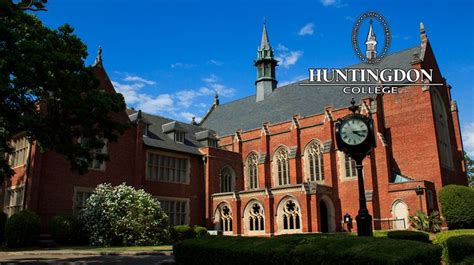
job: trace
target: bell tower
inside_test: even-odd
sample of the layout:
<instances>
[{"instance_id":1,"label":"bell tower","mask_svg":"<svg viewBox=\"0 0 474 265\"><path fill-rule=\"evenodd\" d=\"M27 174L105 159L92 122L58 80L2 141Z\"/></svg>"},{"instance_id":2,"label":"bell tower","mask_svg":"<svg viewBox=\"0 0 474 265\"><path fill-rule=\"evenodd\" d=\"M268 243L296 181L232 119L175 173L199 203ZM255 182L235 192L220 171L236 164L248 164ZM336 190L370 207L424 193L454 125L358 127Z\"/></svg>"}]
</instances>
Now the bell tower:
<instances>
[{"instance_id":1,"label":"bell tower","mask_svg":"<svg viewBox=\"0 0 474 265\"><path fill-rule=\"evenodd\" d=\"M256 101L258 102L263 100L277 87L277 82L275 73L275 69L278 62L274 58L274 52L270 44L268 36L266 27L266 23L264 21L263 27L263 31L260 45L258 49L257 56L257 60L254 61L254 65L256 66L257 70L257 78L255 82L256 88Z\"/></svg>"}]
</instances>

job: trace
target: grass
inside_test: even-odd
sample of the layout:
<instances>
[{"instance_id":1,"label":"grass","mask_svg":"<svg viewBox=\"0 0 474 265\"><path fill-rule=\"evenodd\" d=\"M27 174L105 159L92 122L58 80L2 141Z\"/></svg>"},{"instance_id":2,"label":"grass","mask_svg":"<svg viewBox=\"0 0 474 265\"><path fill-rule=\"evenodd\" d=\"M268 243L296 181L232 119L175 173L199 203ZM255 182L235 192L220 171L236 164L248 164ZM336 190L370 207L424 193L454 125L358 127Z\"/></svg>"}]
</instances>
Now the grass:
<instances>
[{"instance_id":1,"label":"grass","mask_svg":"<svg viewBox=\"0 0 474 265\"><path fill-rule=\"evenodd\" d=\"M69 251L73 252L78 251L83 251L106 252L141 252L164 251L172 251L172 245L163 245L161 246L134 246L112 247L105 247L83 246L67 246L48 248L28 247L30 248L13 248L1 247L0 252L12 252L35 251Z\"/></svg>"}]
</instances>

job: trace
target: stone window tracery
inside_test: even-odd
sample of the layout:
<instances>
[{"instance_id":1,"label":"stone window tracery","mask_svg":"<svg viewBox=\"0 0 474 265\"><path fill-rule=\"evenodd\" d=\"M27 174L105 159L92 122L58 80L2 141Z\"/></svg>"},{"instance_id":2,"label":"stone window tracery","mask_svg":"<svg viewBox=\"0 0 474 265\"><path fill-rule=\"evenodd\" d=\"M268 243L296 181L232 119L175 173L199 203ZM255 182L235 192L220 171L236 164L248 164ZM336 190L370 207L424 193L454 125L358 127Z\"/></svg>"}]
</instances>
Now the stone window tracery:
<instances>
[{"instance_id":1,"label":"stone window tracery","mask_svg":"<svg viewBox=\"0 0 474 265\"><path fill-rule=\"evenodd\" d=\"M290 184L289 169L289 156L288 151L286 148L282 147L275 152L274 159L274 173L276 176L276 181L277 185L286 185Z\"/></svg>"},{"instance_id":2,"label":"stone window tracery","mask_svg":"<svg viewBox=\"0 0 474 265\"><path fill-rule=\"evenodd\" d=\"M296 230L301 228L300 219L300 208L291 198L284 203L282 211L282 215L281 217L283 220L283 230Z\"/></svg>"},{"instance_id":3,"label":"stone window tracery","mask_svg":"<svg viewBox=\"0 0 474 265\"><path fill-rule=\"evenodd\" d=\"M310 181L319 181L324 180L324 171L323 156L323 152L322 147L318 141L314 141L309 145L307 146L304 154L305 156L305 161L306 179Z\"/></svg>"},{"instance_id":4,"label":"stone window tracery","mask_svg":"<svg viewBox=\"0 0 474 265\"><path fill-rule=\"evenodd\" d=\"M254 152L248 156L246 163L247 183L247 188L250 189L254 189L258 188L259 183L258 182L258 158L257 154Z\"/></svg>"}]
</instances>

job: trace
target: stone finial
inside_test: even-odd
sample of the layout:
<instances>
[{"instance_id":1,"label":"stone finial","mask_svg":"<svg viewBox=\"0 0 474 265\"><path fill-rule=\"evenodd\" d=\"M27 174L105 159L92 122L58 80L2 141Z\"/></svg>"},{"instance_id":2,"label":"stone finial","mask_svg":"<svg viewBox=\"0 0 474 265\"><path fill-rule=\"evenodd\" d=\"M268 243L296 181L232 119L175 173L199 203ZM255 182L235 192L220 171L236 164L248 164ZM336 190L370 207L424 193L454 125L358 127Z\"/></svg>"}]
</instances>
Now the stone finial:
<instances>
[{"instance_id":1,"label":"stone finial","mask_svg":"<svg viewBox=\"0 0 474 265\"><path fill-rule=\"evenodd\" d=\"M423 22L420 22L420 34L421 42L423 42L427 41L427 37L425 29Z\"/></svg>"},{"instance_id":2,"label":"stone finial","mask_svg":"<svg viewBox=\"0 0 474 265\"><path fill-rule=\"evenodd\" d=\"M217 90L215 93L214 100L214 104L213 102L214 106L218 106L219 104L219 98Z\"/></svg>"},{"instance_id":3,"label":"stone finial","mask_svg":"<svg viewBox=\"0 0 474 265\"><path fill-rule=\"evenodd\" d=\"M457 111L457 102L454 100L452 100L451 103L451 111L453 112Z\"/></svg>"},{"instance_id":4,"label":"stone finial","mask_svg":"<svg viewBox=\"0 0 474 265\"><path fill-rule=\"evenodd\" d=\"M420 31L421 49L420 60L423 61L425 53L428 40L423 22L420 22Z\"/></svg>"},{"instance_id":5,"label":"stone finial","mask_svg":"<svg viewBox=\"0 0 474 265\"><path fill-rule=\"evenodd\" d=\"M197 125L196 119L193 115L191 123L193 125Z\"/></svg>"},{"instance_id":6,"label":"stone finial","mask_svg":"<svg viewBox=\"0 0 474 265\"><path fill-rule=\"evenodd\" d=\"M102 48L100 45L98 48L98 52L95 60L93 64L93 66L101 66L102 64Z\"/></svg>"}]
</instances>

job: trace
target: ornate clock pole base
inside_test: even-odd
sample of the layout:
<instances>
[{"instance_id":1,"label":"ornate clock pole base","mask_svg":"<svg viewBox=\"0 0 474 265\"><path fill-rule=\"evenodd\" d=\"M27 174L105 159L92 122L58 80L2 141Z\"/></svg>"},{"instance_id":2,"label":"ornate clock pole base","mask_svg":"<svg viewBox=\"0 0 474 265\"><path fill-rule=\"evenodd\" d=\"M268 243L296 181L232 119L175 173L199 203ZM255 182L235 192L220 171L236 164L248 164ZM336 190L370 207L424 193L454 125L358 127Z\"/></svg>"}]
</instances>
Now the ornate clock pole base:
<instances>
[{"instance_id":1,"label":"ornate clock pole base","mask_svg":"<svg viewBox=\"0 0 474 265\"><path fill-rule=\"evenodd\" d=\"M372 216L369 213L366 203L365 191L363 175L363 171L362 158L356 158L356 165L358 181L359 193L359 205L360 203L358 214L356 217L357 229L358 236L373 236Z\"/></svg>"}]
</instances>

